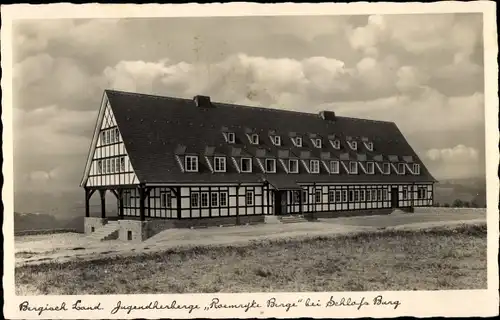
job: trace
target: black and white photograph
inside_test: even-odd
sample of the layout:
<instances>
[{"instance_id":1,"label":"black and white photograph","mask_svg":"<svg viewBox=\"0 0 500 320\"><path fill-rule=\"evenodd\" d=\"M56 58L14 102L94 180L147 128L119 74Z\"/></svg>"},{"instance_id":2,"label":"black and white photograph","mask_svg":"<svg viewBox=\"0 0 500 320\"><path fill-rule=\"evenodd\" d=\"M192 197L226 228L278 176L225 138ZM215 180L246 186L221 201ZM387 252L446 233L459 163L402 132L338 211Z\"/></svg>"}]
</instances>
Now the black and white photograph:
<instances>
[{"instance_id":1,"label":"black and white photograph","mask_svg":"<svg viewBox=\"0 0 500 320\"><path fill-rule=\"evenodd\" d=\"M209 5L76 5L2 6L2 76L4 265L11 276L4 288L5 299L12 299L11 318L32 319L270 317L444 316L449 315L498 315L498 157L497 35L494 2L406 5L396 4L302 5L217 4ZM423 301L428 293L429 305L415 305L413 298ZM476 307L459 306L467 301L479 303Z\"/></svg>"}]
</instances>

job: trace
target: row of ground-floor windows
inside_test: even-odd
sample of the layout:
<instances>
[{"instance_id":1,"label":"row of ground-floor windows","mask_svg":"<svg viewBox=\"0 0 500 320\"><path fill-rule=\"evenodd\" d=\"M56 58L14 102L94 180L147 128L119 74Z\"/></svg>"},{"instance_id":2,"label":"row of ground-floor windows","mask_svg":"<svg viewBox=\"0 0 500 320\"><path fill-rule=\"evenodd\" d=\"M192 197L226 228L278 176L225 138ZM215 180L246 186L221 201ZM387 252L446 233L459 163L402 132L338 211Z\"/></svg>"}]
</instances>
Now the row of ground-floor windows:
<instances>
[{"instance_id":1,"label":"row of ground-floor windows","mask_svg":"<svg viewBox=\"0 0 500 320\"><path fill-rule=\"evenodd\" d=\"M397 206L403 207L412 206L425 206L432 205L432 184L424 185L351 185L310 186L304 187L302 191L284 191L280 197L280 205L289 208L278 212L275 206L276 191L267 186L219 187L180 187L176 193L169 188L153 188L146 199L144 204L146 216L166 218L188 218L241 215L278 214L286 212L304 212L346 210L374 208L387 208L395 205L391 202L394 193L393 188L396 188ZM139 194L138 189L126 189L123 194L123 214L129 216L139 216Z\"/></svg>"}]
</instances>

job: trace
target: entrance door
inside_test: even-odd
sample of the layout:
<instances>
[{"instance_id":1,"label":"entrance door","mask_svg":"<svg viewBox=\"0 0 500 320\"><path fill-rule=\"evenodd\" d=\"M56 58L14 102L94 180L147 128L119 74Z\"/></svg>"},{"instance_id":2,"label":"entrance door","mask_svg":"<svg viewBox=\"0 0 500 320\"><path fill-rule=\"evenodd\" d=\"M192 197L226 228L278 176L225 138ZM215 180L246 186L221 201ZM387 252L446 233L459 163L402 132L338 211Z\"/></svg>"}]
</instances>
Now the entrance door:
<instances>
[{"instance_id":1,"label":"entrance door","mask_svg":"<svg viewBox=\"0 0 500 320\"><path fill-rule=\"evenodd\" d=\"M281 214L283 215L287 214L287 192L285 191L280 191L281 195Z\"/></svg>"},{"instance_id":2,"label":"entrance door","mask_svg":"<svg viewBox=\"0 0 500 320\"><path fill-rule=\"evenodd\" d=\"M391 190L391 206L392 208L396 208L398 207L399 199L399 194L398 189L397 187L393 187Z\"/></svg>"},{"instance_id":3,"label":"entrance door","mask_svg":"<svg viewBox=\"0 0 500 320\"><path fill-rule=\"evenodd\" d=\"M275 191L275 214L278 215L283 215L287 214L287 197L286 191Z\"/></svg>"}]
</instances>

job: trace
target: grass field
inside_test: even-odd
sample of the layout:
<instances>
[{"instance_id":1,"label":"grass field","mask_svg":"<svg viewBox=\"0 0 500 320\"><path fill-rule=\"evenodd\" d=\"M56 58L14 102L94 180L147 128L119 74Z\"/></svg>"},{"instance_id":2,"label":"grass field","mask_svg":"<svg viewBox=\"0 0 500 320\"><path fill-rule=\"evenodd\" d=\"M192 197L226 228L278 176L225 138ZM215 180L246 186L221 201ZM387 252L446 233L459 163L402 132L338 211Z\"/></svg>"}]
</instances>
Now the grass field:
<instances>
[{"instance_id":1,"label":"grass field","mask_svg":"<svg viewBox=\"0 0 500 320\"><path fill-rule=\"evenodd\" d=\"M17 267L15 273L17 294L124 294L159 293L307 291L351 291L398 290L483 289L487 287L486 270L486 223L478 225L463 225L433 228L424 230L399 230L371 231L348 235L318 236L307 239L287 239L255 241L243 246L200 246L189 248L170 249L162 252L123 257L117 257L61 263L48 263L36 265Z\"/></svg>"}]
</instances>

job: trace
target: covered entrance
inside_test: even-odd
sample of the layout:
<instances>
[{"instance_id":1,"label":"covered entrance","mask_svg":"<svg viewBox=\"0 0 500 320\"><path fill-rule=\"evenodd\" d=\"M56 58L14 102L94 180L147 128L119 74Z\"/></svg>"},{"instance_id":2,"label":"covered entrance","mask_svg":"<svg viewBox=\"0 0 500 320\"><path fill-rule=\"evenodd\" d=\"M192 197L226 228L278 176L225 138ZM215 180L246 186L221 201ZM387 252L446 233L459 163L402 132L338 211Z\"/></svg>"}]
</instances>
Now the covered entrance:
<instances>
[{"instance_id":1,"label":"covered entrance","mask_svg":"<svg viewBox=\"0 0 500 320\"><path fill-rule=\"evenodd\" d=\"M302 188L298 185L293 182L287 181L280 181L276 179L269 179L268 182L273 187L274 197L274 215L284 215L297 214L302 213L301 197L300 196Z\"/></svg>"}]
</instances>

